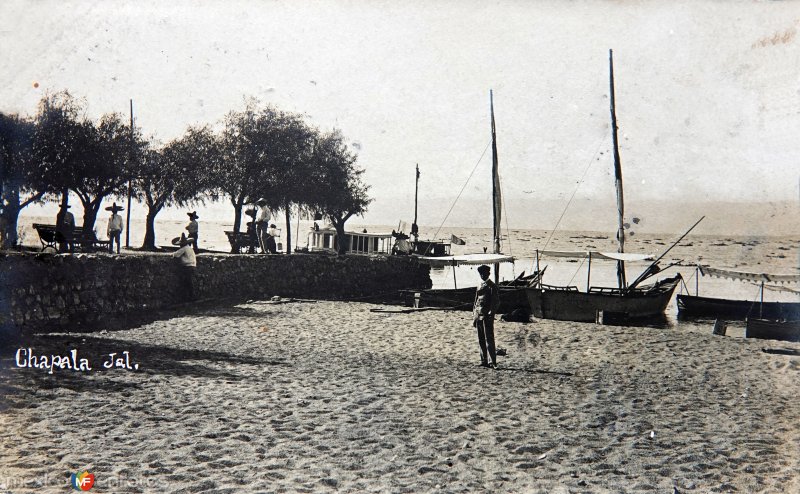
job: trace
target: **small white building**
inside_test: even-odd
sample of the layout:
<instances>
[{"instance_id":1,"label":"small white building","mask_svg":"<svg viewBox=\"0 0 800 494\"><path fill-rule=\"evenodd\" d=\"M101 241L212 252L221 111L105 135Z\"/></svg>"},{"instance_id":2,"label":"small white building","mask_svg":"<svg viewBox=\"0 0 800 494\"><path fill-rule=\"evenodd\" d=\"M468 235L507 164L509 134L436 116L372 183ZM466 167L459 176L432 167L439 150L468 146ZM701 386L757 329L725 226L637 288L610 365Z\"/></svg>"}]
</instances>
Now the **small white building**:
<instances>
[{"instance_id":1,"label":"small white building","mask_svg":"<svg viewBox=\"0 0 800 494\"><path fill-rule=\"evenodd\" d=\"M344 245L345 243L347 253L366 254L374 254L391 255L392 252L393 240L391 233L384 234L356 232L345 232ZM338 245L338 237L335 229L331 228L325 228L313 231L309 247L309 251L321 251L336 252Z\"/></svg>"}]
</instances>

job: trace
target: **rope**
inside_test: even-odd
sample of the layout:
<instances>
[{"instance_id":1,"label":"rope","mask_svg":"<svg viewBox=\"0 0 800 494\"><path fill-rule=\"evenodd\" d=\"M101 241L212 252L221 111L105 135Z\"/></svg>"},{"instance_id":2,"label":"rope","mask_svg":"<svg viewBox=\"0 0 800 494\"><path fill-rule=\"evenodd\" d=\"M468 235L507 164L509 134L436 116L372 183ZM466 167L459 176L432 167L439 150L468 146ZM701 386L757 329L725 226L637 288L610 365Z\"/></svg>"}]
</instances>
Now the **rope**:
<instances>
[{"instance_id":1,"label":"rope","mask_svg":"<svg viewBox=\"0 0 800 494\"><path fill-rule=\"evenodd\" d=\"M474 174L479 164L482 160L492 142L490 141L487 145L480 157L473 168L473 169L450 208L441 223L433 237L435 239L436 239L445 222L454 208L456 204L469 182L469 181Z\"/></svg>"},{"instance_id":2,"label":"rope","mask_svg":"<svg viewBox=\"0 0 800 494\"><path fill-rule=\"evenodd\" d=\"M511 234L510 229L508 223L508 210L506 207L505 198L505 194L502 187L502 181L500 176L498 176L498 181L500 182L501 190L502 209L505 211L506 233L508 241L509 255L512 255L512 244L510 240L511 238ZM512 262L512 279L516 278L515 270L514 268L515 264Z\"/></svg>"},{"instance_id":3,"label":"rope","mask_svg":"<svg viewBox=\"0 0 800 494\"><path fill-rule=\"evenodd\" d=\"M546 250L552 238L573 200L584 179L595 159L603 143L608 135L607 132L600 140L596 150L589 161L573 193L561 214L556 224L547 239L543 248L538 249L542 251ZM535 267L532 264L532 271Z\"/></svg>"}]
</instances>

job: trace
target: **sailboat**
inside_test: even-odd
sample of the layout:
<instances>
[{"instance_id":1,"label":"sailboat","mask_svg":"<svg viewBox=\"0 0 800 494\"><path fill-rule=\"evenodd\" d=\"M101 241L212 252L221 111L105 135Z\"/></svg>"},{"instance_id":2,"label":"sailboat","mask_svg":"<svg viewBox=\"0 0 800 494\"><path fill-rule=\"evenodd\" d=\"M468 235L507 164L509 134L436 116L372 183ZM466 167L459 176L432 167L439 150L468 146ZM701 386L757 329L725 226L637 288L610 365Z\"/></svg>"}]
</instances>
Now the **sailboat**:
<instances>
[{"instance_id":1,"label":"sailboat","mask_svg":"<svg viewBox=\"0 0 800 494\"><path fill-rule=\"evenodd\" d=\"M493 265L494 279L498 286L500 302L499 313L506 313L518 308L527 309L528 305L524 288L539 282L540 277L538 272L526 277L524 273L514 280L499 282L499 263L514 262L514 257L501 253L501 218L502 214L495 121L493 106L493 94L490 90L490 101L492 150L493 228L493 253L483 253L443 256L423 255L418 258L433 267L449 267L453 268L454 289L431 289L419 291L404 291L407 305L411 304L440 307L447 307L458 310L472 310L475 297L475 287L458 288L455 267L465 265Z\"/></svg>"},{"instance_id":2,"label":"sailboat","mask_svg":"<svg viewBox=\"0 0 800 494\"><path fill-rule=\"evenodd\" d=\"M657 264L664 256L669 249L660 256L632 283L628 284L626 278L625 261L641 261L651 259L648 255L624 253L625 230L624 225L624 209L621 166L618 147L613 70L613 52L609 49L610 83L610 106L618 219L618 251L614 253L588 253L591 267L592 255L616 261L618 287L592 287L587 283L587 290L581 293L576 286L556 286L541 284L526 289L532 315L539 318L583 322L609 322L613 320L623 321L633 319L662 317L674 291L681 279L681 274L660 280L653 284L644 286L641 282L661 271ZM699 223L698 220L670 249L675 245Z\"/></svg>"}]
</instances>

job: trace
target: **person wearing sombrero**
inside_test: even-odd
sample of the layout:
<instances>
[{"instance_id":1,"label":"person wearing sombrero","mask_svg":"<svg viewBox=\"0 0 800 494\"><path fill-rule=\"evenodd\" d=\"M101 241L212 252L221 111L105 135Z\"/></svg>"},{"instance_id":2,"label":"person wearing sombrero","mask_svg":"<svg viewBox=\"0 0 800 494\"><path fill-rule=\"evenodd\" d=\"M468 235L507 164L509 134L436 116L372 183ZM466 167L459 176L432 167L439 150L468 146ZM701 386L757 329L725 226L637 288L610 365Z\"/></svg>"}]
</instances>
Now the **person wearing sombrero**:
<instances>
[{"instance_id":1,"label":"person wearing sombrero","mask_svg":"<svg viewBox=\"0 0 800 494\"><path fill-rule=\"evenodd\" d=\"M248 240L248 254L255 254L257 251L257 247L259 243L257 232L255 219L256 217L256 208L250 208L245 211L245 214L251 218L251 221L246 223Z\"/></svg>"},{"instance_id":2,"label":"person wearing sombrero","mask_svg":"<svg viewBox=\"0 0 800 494\"><path fill-rule=\"evenodd\" d=\"M110 206L105 208L106 210L112 212L108 222L107 231L107 235L110 241L109 250L112 254L114 250L114 244L116 241L117 247L117 254L120 253L121 234L123 229L123 221L121 216L117 213L123 210L123 208L119 206L117 206L115 202Z\"/></svg>"},{"instance_id":3,"label":"person wearing sombrero","mask_svg":"<svg viewBox=\"0 0 800 494\"><path fill-rule=\"evenodd\" d=\"M199 226L197 220L199 217L195 211L187 213L190 220L189 224L184 228L188 231L187 239L192 246L195 253L198 253L198 232Z\"/></svg>"},{"instance_id":4,"label":"person wearing sombrero","mask_svg":"<svg viewBox=\"0 0 800 494\"><path fill-rule=\"evenodd\" d=\"M69 251L71 254L74 250L73 238L75 226L75 220L74 215L67 210L71 207L69 204L62 204L57 215L56 222L56 239L59 245L59 252L63 253Z\"/></svg>"}]
</instances>

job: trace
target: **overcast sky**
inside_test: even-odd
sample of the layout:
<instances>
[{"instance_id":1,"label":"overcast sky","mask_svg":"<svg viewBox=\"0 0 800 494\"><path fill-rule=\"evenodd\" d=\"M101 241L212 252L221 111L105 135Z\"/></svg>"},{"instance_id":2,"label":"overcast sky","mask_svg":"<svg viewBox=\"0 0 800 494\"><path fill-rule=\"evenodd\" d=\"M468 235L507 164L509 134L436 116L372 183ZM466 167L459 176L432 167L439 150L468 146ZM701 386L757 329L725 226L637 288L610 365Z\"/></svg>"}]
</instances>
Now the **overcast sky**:
<instances>
[{"instance_id":1,"label":"overcast sky","mask_svg":"<svg viewBox=\"0 0 800 494\"><path fill-rule=\"evenodd\" d=\"M714 2L359 1L119 2L5 1L0 4L0 110L33 115L44 91L65 89L87 100L91 118L113 110L127 114L131 98L138 127L164 141L180 136L188 125L217 122L228 110L243 108L243 97L254 97L283 109L308 114L308 121L324 129L340 128L357 151L375 201L366 218L367 223L393 223L413 215L414 165L420 163L421 224L439 225L489 143L489 90L494 89L501 175L511 226L540 226L529 217L557 217L577 188L576 201L614 201L608 102L608 48L614 48L617 108L626 201L630 209L656 201L797 201L800 176L800 1ZM463 226L490 226L490 155L486 152L453 215ZM535 214L545 203L550 209L546 215Z\"/></svg>"}]
</instances>

